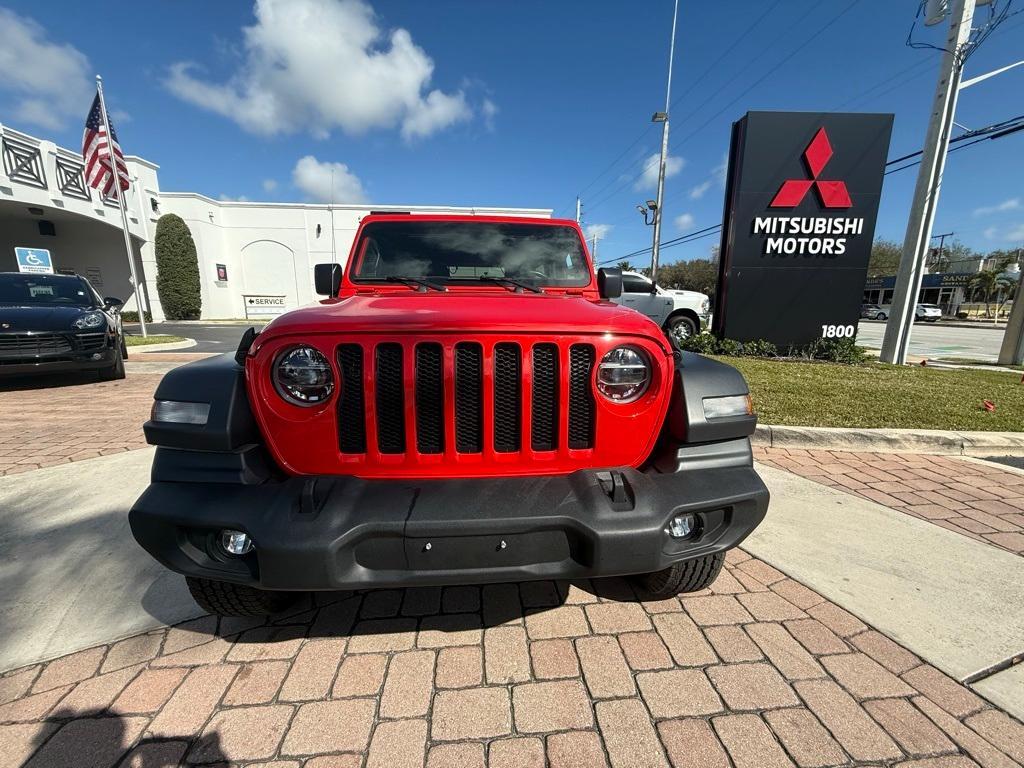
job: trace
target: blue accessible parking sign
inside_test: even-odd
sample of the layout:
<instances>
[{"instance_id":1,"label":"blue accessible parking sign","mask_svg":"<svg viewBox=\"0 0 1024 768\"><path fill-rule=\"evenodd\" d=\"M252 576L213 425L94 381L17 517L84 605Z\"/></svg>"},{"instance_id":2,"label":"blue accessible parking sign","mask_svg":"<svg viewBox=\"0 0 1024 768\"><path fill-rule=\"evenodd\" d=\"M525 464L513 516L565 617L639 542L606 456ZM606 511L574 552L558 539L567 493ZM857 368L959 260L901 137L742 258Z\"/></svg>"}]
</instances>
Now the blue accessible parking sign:
<instances>
[{"instance_id":1,"label":"blue accessible parking sign","mask_svg":"<svg viewBox=\"0 0 1024 768\"><path fill-rule=\"evenodd\" d=\"M19 272L25 273L46 274L53 274L54 270L50 252L46 249L16 247L15 251Z\"/></svg>"}]
</instances>

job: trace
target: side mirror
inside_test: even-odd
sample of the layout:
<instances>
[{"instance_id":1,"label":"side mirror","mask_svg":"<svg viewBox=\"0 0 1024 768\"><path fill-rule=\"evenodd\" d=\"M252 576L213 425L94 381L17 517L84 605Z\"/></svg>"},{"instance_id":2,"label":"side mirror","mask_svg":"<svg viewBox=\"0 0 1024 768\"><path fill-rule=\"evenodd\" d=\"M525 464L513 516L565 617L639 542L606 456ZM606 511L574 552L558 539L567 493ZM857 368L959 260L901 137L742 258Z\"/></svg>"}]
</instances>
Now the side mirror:
<instances>
[{"instance_id":1,"label":"side mirror","mask_svg":"<svg viewBox=\"0 0 1024 768\"><path fill-rule=\"evenodd\" d=\"M104 301L104 308L109 309L118 309L123 306L124 303L121 299L113 297L105 297L103 301Z\"/></svg>"},{"instance_id":2,"label":"side mirror","mask_svg":"<svg viewBox=\"0 0 1024 768\"><path fill-rule=\"evenodd\" d=\"M339 291L342 278L342 266L336 263L321 263L314 266L314 276L315 292L320 295L328 296L332 298L336 297Z\"/></svg>"},{"instance_id":3,"label":"side mirror","mask_svg":"<svg viewBox=\"0 0 1024 768\"><path fill-rule=\"evenodd\" d=\"M597 275L599 295L603 298L608 299L613 299L621 296L623 283L621 269L617 268L600 268Z\"/></svg>"}]
</instances>

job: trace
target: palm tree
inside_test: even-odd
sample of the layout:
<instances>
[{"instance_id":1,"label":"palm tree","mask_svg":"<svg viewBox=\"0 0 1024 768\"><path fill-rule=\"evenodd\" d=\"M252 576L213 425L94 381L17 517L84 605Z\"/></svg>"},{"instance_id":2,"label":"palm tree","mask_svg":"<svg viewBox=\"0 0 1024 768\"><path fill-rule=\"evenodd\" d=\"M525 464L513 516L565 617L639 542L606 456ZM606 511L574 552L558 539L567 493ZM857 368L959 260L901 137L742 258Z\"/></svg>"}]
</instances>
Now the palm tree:
<instances>
[{"instance_id":1,"label":"palm tree","mask_svg":"<svg viewBox=\"0 0 1024 768\"><path fill-rule=\"evenodd\" d=\"M985 317L990 315L992 297L996 297L996 309L997 313L1001 305L998 299L1001 292L1005 289L1008 291L1015 284L1011 277L1001 274L1004 268L997 267L990 269L983 270L972 277L968 284L972 298L980 291L983 295L985 303Z\"/></svg>"}]
</instances>

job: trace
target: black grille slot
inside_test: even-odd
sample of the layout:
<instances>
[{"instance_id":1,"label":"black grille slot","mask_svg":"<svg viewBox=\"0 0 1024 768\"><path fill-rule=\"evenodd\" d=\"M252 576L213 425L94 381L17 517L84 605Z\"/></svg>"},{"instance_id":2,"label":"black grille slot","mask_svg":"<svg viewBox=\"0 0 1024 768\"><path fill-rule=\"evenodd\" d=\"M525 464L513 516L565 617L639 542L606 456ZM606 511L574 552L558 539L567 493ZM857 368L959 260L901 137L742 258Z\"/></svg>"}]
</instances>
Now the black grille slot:
<instances>
[{"instance_id":1,"label":"black grille slot","mask_svg":"<svg viewBox=\"0 0 1024 768\"><path fill-rule=\"evenodd\" d=\"M569 447L573 449L583 449L592 448L594 441L595 407L591 384L591 377L595 356L594 348L589 345L577 344L570 347L569 413L568 418Z\"/></svg>"},{"instance_id":2,"label":"black grille slot","mask_svg":"<svg viewBox=\"0 0 1024 768\"><path fill-rule=\"evenodd\" d=\"M478 342L458 343L455 347L455 421L456 451L463 453L478 453L482 451L483 443L483 358L482 347Z\"/></svg>"},{"instance_id":3,"label":"black grille slot","mask_svg":"<svg viewBox=\"0 0 1024 768\"><path fill-rule=\"evenodd\" d=\"M444 400L443 377L443 354L441 345L436 343L423 343L416 346L415 361L415 393L417 448L421 454L438 454L444 452Z\"/></svg>"},{"instance_id":4,"label":"black grille slot","mask_svg":"<svg viewBox=\"0 0 1024 768\"><path fill-rule=\"evenodd\" d=\"M90 352L104 349L107 345L105 332L87 333L79 334L75 337L81 350Z\"/></svg>"},{"instance_id":5,"label":"black grille slot","mask_svg":"<svg viewBox=\"0 0 1024 768\"><path fill-rule=\"evenodd\" d=\"M405 452L405 440L402 351L401 345L397 343L384 343L376 346L376 411L378 447L381 453L390 454Z\"/></svg>"},{"instance_id":6,"label":"black grille slot","mask_svg":"<svg viewBox=\"0 0 1024 768\"><path fill-rule=\"evenodd\" d=\"M500 343L494 347L494 450L498 452L515 452L520 450L521 420L521 370L519 349L517 345L509 343Z\"/></svg>"},{"instance_id":7,"label":"black grille slot","mask_svg":"<svg viewBox=\"0 0 1024 768\"><path fill-rule=\"evenodd\" d=\"M361 345L346 344L338 347L337 360L341 377L340 394L337 407L339 446L340 452L358 454L366 452L366 438L363 375L363 351Z\"/></svg>"},{"instance_id":8,"label":"black grille slot","mask_svg":"<svg viewBox=\"0 0 1024 768\"><path fill-rule=\"evenodd\" d=\"M73 349L72 342L65 335L53 333L45 333L41 334L0 334L0 353L7 353L11 355L18 355L31 356L36 355L70 353Z\"/></svg>"},{"instance_id":9,"label":"black grille slot","mask_svg":"<svg viewBox=\"0 0 1024 768\"><path fill-rule=\"evenodd\" d=\"M559 379L558 372L558 347L554 344L544 343L533 346L532 358L533 368L532 383L531 446L534 451L545 451L556 450L558 445L558 417L559 413L558 392Z\"/></svg>"}]
</instances>

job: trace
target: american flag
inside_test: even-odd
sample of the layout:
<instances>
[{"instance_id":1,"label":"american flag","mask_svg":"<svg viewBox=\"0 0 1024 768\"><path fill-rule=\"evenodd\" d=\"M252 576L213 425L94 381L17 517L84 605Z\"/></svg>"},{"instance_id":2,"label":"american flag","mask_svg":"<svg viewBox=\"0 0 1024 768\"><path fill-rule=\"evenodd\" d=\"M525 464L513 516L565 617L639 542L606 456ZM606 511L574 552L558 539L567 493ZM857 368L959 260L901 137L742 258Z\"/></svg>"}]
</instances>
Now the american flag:
<instances>
[{"instance_id":1,"label":"american flag","mask_svg":"<svg viewBox=\"0 0 1024 768\"><path fill-rule=\"evenodd\" d=\"M89 186L102 190L103 196L109 196L113 190L114 176L111 170L110 155L110 144L113 148L121 190L127 190L130 184L128 173L123 154L117 140L116 132L108 117L112 140L108 142L102 114L99 94L97 93L85 124L82 153L85 164L84 175Z\"/></svg>"}]
</instances>

